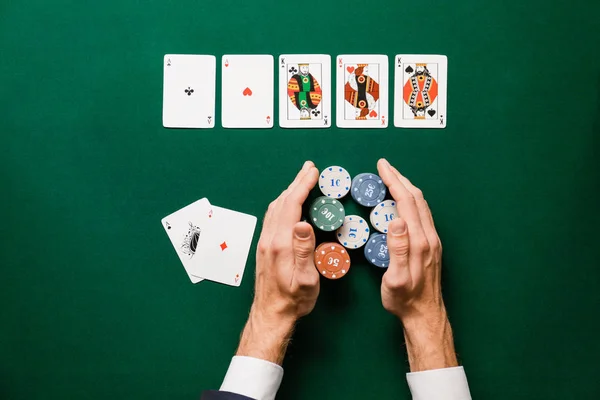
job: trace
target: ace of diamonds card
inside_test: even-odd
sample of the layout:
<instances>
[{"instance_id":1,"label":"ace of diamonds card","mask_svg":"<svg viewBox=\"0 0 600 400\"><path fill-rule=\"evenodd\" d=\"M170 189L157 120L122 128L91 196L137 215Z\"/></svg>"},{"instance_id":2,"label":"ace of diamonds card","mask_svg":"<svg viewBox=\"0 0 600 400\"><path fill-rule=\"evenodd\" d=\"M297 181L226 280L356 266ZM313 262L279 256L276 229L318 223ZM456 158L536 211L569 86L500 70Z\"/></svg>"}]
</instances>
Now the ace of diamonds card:
<instances>
[{"instance_id":1,"label":"ace of diamonds card","mask_svg":"<svg viewBox=\"0 0 600 400\"><path fill-rule=\"evenodd\" d=\"M440 55L397 55L395 62L395 88L394 123L395 127L412 128L445 128L447 119L447 57Z\"/></svg>"}]
</instances>

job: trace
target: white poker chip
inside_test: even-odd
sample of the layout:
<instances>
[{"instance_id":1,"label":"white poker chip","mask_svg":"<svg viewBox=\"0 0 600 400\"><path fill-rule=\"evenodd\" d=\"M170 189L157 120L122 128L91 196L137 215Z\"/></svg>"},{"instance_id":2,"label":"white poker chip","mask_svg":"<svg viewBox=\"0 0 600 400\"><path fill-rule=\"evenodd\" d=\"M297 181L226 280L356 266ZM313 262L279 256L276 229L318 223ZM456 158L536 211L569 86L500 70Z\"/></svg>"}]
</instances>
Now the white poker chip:
<instances>
[{"instance_id":1,"label":"white poker chip","mask_svg":"<svg viewBox=\"0 0 600 400\"><path fill-rule=\"evenodd\" d=\"M339 242L345 247L351 249L361 248L368 240L370 232L368 224L364 219L356 215L350 215L345 217L343 225L338 229L336 235Z\"/></svg>"},{"instance_id":2,"label":"white poker chip","mask_svg":"<svg viewBox=\"0 0 600 400\"><path fill-rule=\"evenodd\" d=\"M337 166L330 166L322 171L319 178L319 188L324 195L333 198L342 198L350 191L352 179L349 173L344 168Z\"/></svg>"},{"instance_id":3,"label":"white poker chip","mask_svg":"<svg viewBox=\"0 0 600 400\"><path fill-rule=\"evenodd\" d=\"M397 215L396 201L392 200L386 200L377 204L370 214L370 221L374 229L375 229L382 233L387 233L389 224Z\"/></svg>"}]
</instances>

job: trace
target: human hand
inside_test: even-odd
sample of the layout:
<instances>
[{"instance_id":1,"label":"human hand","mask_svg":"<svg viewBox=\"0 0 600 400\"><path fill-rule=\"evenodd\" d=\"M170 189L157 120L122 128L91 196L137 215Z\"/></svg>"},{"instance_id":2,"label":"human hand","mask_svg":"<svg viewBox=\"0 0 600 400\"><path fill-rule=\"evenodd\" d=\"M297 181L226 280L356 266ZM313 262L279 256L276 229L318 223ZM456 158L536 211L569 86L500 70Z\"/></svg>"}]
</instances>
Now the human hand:
<instances>
[{"instance_id":1,"label":"human hand","mask_svg":"<svg viewBox=\"0 0 600 400\"><path fill-rule=\"evenodd\" d=\"M397 203L398 216L389 225L387 239L388 250L390 254L390 265L383 277L381 286L382 302L385 309L400 318L403 324L412 371L426 369L443 368L457 365L451 329L448 320L441 292L441 264L442 248L429 207L423 196L422 192L385 160L381 159L378 163L379 174Z\"/></svg>"},{"instance_id":2,"label":"human hand","mask_svg":"<svg viewBox=\"0 0 600 400\"><path fill-rule=\"evenodd\" d=\"M244 330L237 354L251 356L278 363L282 363L286 347L297 319L310 313L314 308L319 292L319 274L314 265L315 235L311 226L305 222L300 222L302 211L302 205L317 182L319 173L312 162L307 161L290 186L275 200L270 204L263 222L263 227L257 250L255 296L248 322Z\"/></svg>"}]
</instances>

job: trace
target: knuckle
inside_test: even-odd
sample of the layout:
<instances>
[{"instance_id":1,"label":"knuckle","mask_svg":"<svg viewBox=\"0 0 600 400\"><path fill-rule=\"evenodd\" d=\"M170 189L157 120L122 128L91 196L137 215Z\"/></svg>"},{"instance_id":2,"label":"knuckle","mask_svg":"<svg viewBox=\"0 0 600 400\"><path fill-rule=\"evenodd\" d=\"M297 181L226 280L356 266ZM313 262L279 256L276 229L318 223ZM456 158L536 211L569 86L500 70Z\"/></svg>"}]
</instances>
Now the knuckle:
<instances>
[{"instance_id":1,"label":"knuckle","mask_svg":"<svg viewBox=\"0 0 600 400\"><path fill-rule=\"evenodd\" d=\"M314 273L312 278L311 287L315 287L319 285L320 281L320 275L318 273Z\"/></svg>"},{"instance_id":2,"label":"knuckle","mask_svg":"<svg viewBox=\"0 0 600 400\"><path fill-rule=\"evenodd\" d=\"M424 207L425 210L430 214L431 214L431 209L428 202L423 198L422 200Z\"/></svg>"},{"instance_id":3,"label":"knuckle","mask_svg":"<svg viewBox=\"0 0 600 400\"><path fill-rule=\"evenodd\" d=\"M418 252L426 253L430 251L430 245L426 238L422 238L416 239L414 242L414 246Z\"/></svg>"},{"instance_id":4,"label":"knuckle","mask_svg":"<svg viewBox=\"0 0 600 400\"><path fill-rule=\"evenodd\" d=\"M395 313L396 309L395 305L393 303L389 302L384 302L383 305L384 309L388 312L391 313Z\"/></svg>"},{"instance_id":5,"label":"knuckle","mask_svg":"<svg viewBox=\"0 0 600 400\"><path fill-rule=\"evenodd\" d=\"M412 191L412 194L414 198L419 199L423 199L423 193L421 189L415 187Z\"/></svg>"},{"instance_id":6,"label":"knuckle","mask_svg":"<svg viewBox=\"0 0 600 400\"><path fill-rule=\"evenodd\" d=\"M271 244L271 251L275 254L280 254L285 251L286 247L286 244L280 239L275 239Z\"/></svg>"},{"instance_id":7,"label":"knuckle","mask_svg":"<svg viewBox=\"0 0 600 400\"><path fill-rule=\"evenodd\" d=\"M318 285L319 281L320 278L318 274L311 274L311 275L304 277L301 282L299 282L300 287L304 289L309 289L313 288Z\"/></svg>"},{"instance_id":8,"label":"knuckle","mask_svg":"<svg viewBox=\"0 0 600 400\"><path fill-rule=\"evenodd\" d=\"M397 292L402 290L407 287L408 281L406 278L401 275L389 276L384 275L384 284L389 290L393 292Z\"/></svg>"},{"instance_id":9,"label":"knuckle","mask_svg":"<svg viewBox=\"0 0 600 400\"><path fill-rule=\"evenodd\" d=\"M265 240L259 240L257 248L258 252L262 254L266 254L268 252L270 247L268 243L265 242Z\"/></svg>"},{"instance_id":10,"label":"knuckle","mask_svg":"<svg viewBox=\"0 0 600 400\"><path fill-rule=\"evenodd\" d=\"M432 253L436 253L439 252L441 244L437 238L436 238L430 242L429 247L430 245L430 250Z\"/></svg>"}]
</instances>

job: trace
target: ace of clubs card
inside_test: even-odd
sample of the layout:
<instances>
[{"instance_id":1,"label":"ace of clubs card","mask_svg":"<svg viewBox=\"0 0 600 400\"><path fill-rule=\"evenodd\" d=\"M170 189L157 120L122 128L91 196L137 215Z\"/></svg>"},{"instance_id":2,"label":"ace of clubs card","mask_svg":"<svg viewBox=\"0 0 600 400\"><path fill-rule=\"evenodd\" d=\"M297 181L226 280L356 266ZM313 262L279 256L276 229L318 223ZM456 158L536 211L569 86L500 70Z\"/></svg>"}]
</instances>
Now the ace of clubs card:
<instances>
[{"instance_id":1,"label":"ace of clubs card","mask_svg":"<svg viewBox=\"0 0 600 400\"><path fill-rule=\"evenodd\" d=\"M331 57L327 55L281 55L279 59L279 125L283 128L330 128L331 100Z\"/></svg>"},{"instance_id":2,"label":"ace of clubs card","mask_svg":"<svg viewBox=\"0 0 600 400\"><path fill-rule=\"evenodd\" d=\"M447 57L442 55L397 55L395 61L395 83L394 126L405 128L445 128L447 119Z\"/></svg>"},{"instance_id":3,"label":"ace of clubs card","mask_svg":"<svg viewBox=\"0 0 600 400\"><path fill-rule=\"evenodd\" d=\"M336 125L341 128L386 128L388 124L388 92L389 88L388 75L388 55L338 55L336 66L337 73L336 78Z\"/></svg>"},{"instance_id":4,"label":"ace of clubs card","mask_svg":"<svg viewBox=\"0 0 600 400\"><path fill-rule=\"evenodd\" d=\"M214 118L215 106L216 66L216 57L209 55L188 55L166 54L164 58L163 116L163 126L167 128L213 128L215 124Z\"/></svg>"},{"instance_id":5,"label":"ace of clubs card","mask_svg":"<svg viewBox=\"0 0 600 400\"><path fill-rule=\"evenodd\" d=\"M274 83L274 60L272 55L223 55L222 60L222 124L224 128L273 128Z\"/></svg>"}]
</instances>

